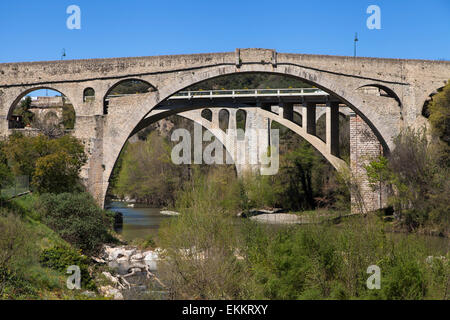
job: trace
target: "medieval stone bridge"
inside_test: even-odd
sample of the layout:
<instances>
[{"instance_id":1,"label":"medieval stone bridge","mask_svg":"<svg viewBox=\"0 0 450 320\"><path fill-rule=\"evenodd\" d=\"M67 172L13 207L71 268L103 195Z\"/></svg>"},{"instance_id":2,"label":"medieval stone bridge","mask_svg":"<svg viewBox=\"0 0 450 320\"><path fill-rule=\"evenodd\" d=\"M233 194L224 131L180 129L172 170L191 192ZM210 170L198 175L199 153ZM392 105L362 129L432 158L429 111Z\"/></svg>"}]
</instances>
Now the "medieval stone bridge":
<instances>
[{"instance_id":1,"label":"medieval stone bridge","mask_svg":"<svg viewBox=\"0 0 450 320\"><path fill-rule=\"evenodd\" d=\"M150 118L157 119L158 108L171 108L170 112L160 114L178 113L197 109L196 105L169 105L170 97L188 87L199 82L224 75L248 72L259 72L279 74L294 77L311 84L327 93L330 98L322 102L329 119L325 149L321 151L330 160L332 155L339 162L332 132L336 132L335 116L344 105L352 110L350 139L352 146L350 166L355 174L362 174L362 167L368 156L390 151L393 147L393 138L405 127L417 128L426 125L426 119L421 115L424 104L436 90L444 86L450 75L450 62L438 61L387 59L277 53L273 50L261 49L238 49L234 52L145 57L0 64L0 136L7 136L11 131L8 121L17 102L32 90L47 88L59 91L71 101L76 113L76 122L73 134L84 142L90 159L82 172L88 189L101 204L104 200L110 175L116 160L126 140ZM296 130L313 142L315 136L314 115L317 102L304 99L294 101L280 99L277 104L281 112L273 112L273 101L268 105L261 101L245 107L257 109L258 114L270 118ZM142 80L152 85L156 90L145 94L120 98L115 102L106 102L109 94L118 83L130 79ZM370 194L366 184L368 209L372 209L381 205L383 201L378 195ZM302 108L302 126L295 124L291 118L293 108ZM85 89L93 89L96 99L84 99Z\"/></svg>"}]
</instances>

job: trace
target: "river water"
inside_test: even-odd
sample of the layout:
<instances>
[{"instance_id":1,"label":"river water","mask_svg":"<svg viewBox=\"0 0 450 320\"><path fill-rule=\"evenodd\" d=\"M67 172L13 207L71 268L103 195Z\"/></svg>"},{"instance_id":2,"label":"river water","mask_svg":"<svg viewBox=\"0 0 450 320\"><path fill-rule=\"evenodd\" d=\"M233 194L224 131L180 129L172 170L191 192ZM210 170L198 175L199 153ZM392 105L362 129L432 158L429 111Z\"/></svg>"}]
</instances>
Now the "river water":
<instances>
[{"instance_id":1,"label":"river water","mask_svg":"<svg viewBox=\"0 0 450 320\"><path fill-rule=\"evenodd\" d=\"M123 236L124 241L131 241L138 238L144 239L150 236L156 236L162 222L167 219L173 219L174 217L163 215L160 212L161 208L151 208L136 203L134 207L129 207L129 204L125 202L111 202L108 206L109 210L120 212L123 214L123 228L116 231ZM449 251L450 247L449 239L431 236L415 235L411 235L411 236L424 239L427 248L444 255ZM399 240L407 236L402 233L390 233L393 238Z\"/></svg>"},{"instance_id":2,"label":"river water","mask_svg":"<svg viewBox=\"0 0 450 320\"><path fill-rule=\"evenodd\" d=\"M135 207L129 207L129 204L124 202L112 202L107 205L109 210L119 212L123 214L123 227L116 231L123 236L124 241L130 241L137 238L144 239L150 236L155 236L158 232L159 228L163 220L174 218L170 216L160 214L161 208L150 208L143 205L135 204Z\"/></svg>"}]
</instances>

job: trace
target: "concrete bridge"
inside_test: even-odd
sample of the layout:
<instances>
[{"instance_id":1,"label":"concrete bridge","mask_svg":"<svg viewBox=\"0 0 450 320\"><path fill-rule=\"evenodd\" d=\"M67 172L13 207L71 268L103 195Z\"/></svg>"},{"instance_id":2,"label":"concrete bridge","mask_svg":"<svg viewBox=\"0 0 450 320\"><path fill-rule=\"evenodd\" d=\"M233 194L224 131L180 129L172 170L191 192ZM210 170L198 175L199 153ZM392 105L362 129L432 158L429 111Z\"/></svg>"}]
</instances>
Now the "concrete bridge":
<instances>
[{"instance_id":1,"label":"concrete bridge","mask_svg":"<svg viewBox=\"0 0 450 320\"><path fill-rule=\"evenodd\" d=\"M13 107L24 96L33 90L46 88L59 91L71 101L76 113L76 122L73 134L84 142L90 160L82 172L88 189L101 204L104 200L110 175L121 149L128 138L151 119L155 120L162 116L198 109L198 105L177 104L169 97L198 82L229 74L259 72L284 75L300 79L311 84L327 93L325 100L315 101L306 97L298 100L280 96L276 104L282 112L272 112L273 101L257 98L245 104L263 116L277 121L300 132L312 142L315 138L316 105L324 102L327 118L327 138L324 146L314 145L329 160L336 156L336 118L340 108L344 105L352 110L350 137L352 148L350 166L354 175L362 177L362 189L366 207L372 209L379 207L383 201L369 189L364 179L363 167L369 158L381 153L388 153L393 147L393 138L405 127L417 128L426 125L426 119L421 115L424 104L436 90L444 86L450 75L450 62L438 61L365 58L278 53L274 50L260 49L238 49L234 52L145 57L0 64L0 136L7 136L11 131L8 123ZM138 79L150 84L156 89L146 94L107 100L112 89L118 84L129 79ZM302 126L295 124L291 116L296 104L301 106ZM95 99L85 99L86 89L95 92ZM170 108L163 113L160 108Z\"/></svg>"}]
</instances>

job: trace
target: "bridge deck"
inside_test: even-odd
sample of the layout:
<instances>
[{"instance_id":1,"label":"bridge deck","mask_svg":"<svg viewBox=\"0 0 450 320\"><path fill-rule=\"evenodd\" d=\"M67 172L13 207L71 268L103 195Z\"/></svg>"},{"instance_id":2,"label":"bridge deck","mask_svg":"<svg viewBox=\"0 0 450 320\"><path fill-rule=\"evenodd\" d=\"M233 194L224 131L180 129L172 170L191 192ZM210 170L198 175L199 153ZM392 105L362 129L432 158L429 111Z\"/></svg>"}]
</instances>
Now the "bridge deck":
<instances>
[{"instance_id":1,"label":"bridge deck","mask_svg":"<svg viewBox=\"0 0 450 320\"><path fill-rule=\"evenodd\" d=\"M278 104L281 102L288 103L297 103L308 102L324 104L328 101L339 101L338 99L324 91L316 88L281 88L279 89L243 89L221 90L209 90L187 91L181 91L173 95L164 101L160 103L160 106L169 105L190 105L194 104L211 105L215 103L227 103L238 104L240 103L252 105L257 103ZM106 100L127 96L127 94L121 94L119 95L109 95Z\"/></svg>"}]
</instances>

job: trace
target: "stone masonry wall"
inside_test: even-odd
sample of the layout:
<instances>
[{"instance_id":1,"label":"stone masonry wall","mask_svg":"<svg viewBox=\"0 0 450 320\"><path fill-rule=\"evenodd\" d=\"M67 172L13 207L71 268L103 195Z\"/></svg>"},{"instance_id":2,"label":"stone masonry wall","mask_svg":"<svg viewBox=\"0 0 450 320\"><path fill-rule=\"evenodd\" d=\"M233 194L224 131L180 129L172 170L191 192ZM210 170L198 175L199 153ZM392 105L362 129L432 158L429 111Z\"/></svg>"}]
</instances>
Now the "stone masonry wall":
<instances>
[{"instance_id":1,"label":"stone masonry wall","mask_svg":"<svg viewBox=\"0 0 450 320\"><path fill-rule=\"evenodd\" d=\"M356 187L351 191L352 213L370 212L382 208L386 205L385 191L380 187L374 192L368 181L365 166L369 164L371 160L375 159L383 154L383 150L381 145L374 133L364 120L356 114L350 115L350 165L353 183Z\"/></svg>"}]
</instances>

